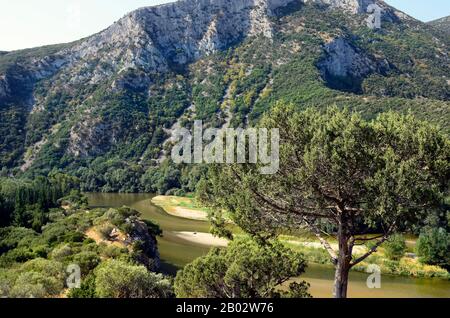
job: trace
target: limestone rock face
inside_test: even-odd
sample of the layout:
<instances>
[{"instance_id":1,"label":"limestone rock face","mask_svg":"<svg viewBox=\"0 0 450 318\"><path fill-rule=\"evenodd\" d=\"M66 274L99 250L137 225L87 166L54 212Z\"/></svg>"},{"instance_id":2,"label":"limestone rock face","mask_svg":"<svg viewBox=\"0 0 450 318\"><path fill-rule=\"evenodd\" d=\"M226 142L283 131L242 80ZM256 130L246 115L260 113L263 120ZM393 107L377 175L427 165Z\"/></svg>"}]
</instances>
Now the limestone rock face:
<instances>
[{"instance_id":1,"label":"limestone rock face","mask_svg":"<svg viewBox=\"0 0 450 318\"><path fill-rule=\"evenodd\" d=\"M146 7L133 11L105 30L58 52L54 55L29 61L24 67L28 76L27 80L31 86L35 82L55 75L59 70L64 69L64 74L59 75L58 79L67 86L71 86L100 83L115 74L122 73L128 69L140 69L148 74L163 73L178 65L183 65L227 47L249 36L262 35L268 37L272 37L272 27L269 17L273 15L276 9L287 5L295 0L181 0L181 1L153 7ZM5 98L7 93L8 81L15 81L14 74L0 74L0 99ZM24 79L16 79L22 83Z\"/></svg>"},{"instance_id":2,"label":"limestone rock face","mask_svg":"<svg viewBox=\"0 0 450 318\"><path fill-rule=\"evenodd\" d=\"M328 56L320 63L321 68L329 74L338 77L345 77L352 76L361 77L375 70L376 66L374 62L368 58L365 54L359 51L342 38L339 38L334 40L325 46L325 50Z\"/></svg>"},{"instance_id":3,"label":"limestone rock face","mask_svg":"<svg viewBox=\"0 0 450 318\"><path fill-rule=\"evenodd\" d=\"M272 29L269 17L274 14L274 10L288 4L294 0L184 0L160 6L142 8L131 13L123 18L111 27L98 35L93 37L74 50L83 52L80 55L87 56L96 53L107 45L117 46L112 55L120 56L125 67L138 65L149 70L164 71L170 63L183 64L190 62L205 55L224 48L248 36L262 34L266 36L271 36ZM130 46L123 52L123 40Z\"/></svg>"},{"instance_id":4,"label":"limestone rock face","mask_svg":"<svg viewBox=\"0 0 450 318\"><path fill-rule=\"evenodd\" d=\"M156 237L150 234L147 225L143 221L134 219L128 219L127 222L132 228L132 232L129 236L127 244L132 245L135 243L139 244L143 252L142 254L135 255L138 262L146 266L150 270L154 271L159 269L160 265L160 255L158 249L158 245Z\"/></svg>"},{"instance_id":5,"label":"limestone rock face","mask_svg":"<svg viewBox=\"0 0 450 318\"><path fill-rule=\"evenodd\" d=\"M387 71L390 67L388 62L383 60L378 60L368 55L363 51L352 45L344 38L337 38L325 45L324 49L326 56L318 65L324 79L328 80L331 78L347 78L357 81L369 74L376 72L383 73Z\"/></svg>"},{"instance_id":6,"label":"limestone rock face","mask_svg":"<svg viewBox=\"0 0 450 318\"><path fill-rule=\"evenodd\" d=\"M324 4L328 5L333 8L338 8L355 14L359 14L367 12L367 9L369 5L380 2L376 0L302 0L306 3L315 3Z\"/></svg>"},{"instance_id":7,"label":"limestone rock face","mask_svg":"<svg viewBox=\"0 0 450 318\"><path fill-rule=\"evenodd\" d=\"M375 3L384 9L382 21L401 22L410 18L379 0L181 0L176 2L158 6L141 8L128 14L108 28L87 38L72 43L20 52L0 53L0 111L10 105L25 114L26 120L11 118L24 134L20 138L24 148L12 159L15 165L33 168L33 160L39 162L39 155L51 147L58 156L75 160L100 157L124 143L142 142L127 153L134 161L139 151L139 163L158 159L151 148L167 144L163 139L172 126L203 110L201 116L213 118L214 124L231 123L232 115L224 101L229 100L232 84L227 81L234 76L248 78L255 72L258 82L253 91L242 96L250 113L261 97L274 91L274 76L279 68L294 61L297 56L314 54L313 67L318 67L323 80L348 81L350 86L356 86L372 73L381 74L395 64L382 50L377 54L361 47L344 26L331 31L321 25L322 15L330 17L329 10L339 10L354 19L349 28L366 27L367 7ZM245 59L254 59L246 65L238 58L225 65L233 71L224 75L215 66L215 58L222 59L221 55L206 57L220 51L232 50L235 46L245 51ZM181 85L179 105L166 104L165 93L177 85ZM255 63L265 57L268 69L254 69ZM157 112L147 107L154 98L162 109ZM217 84L212 76L214 72L228 79ZM153 137L135 141L144 130ZM166 126L159 130L158 116L163 117ZM246 39L252 37L258 39L242 43ZM215 114L210 116L216 106L220 106ZM343 19L338 25L347 23L349 19ZM303 8L312 3L319 6ZM323 84L315 72L315 78ZM193 96L201 91L202 96ZM173 111L164 111L173 106ZM437 53L447 51L441 48ZM311 17L305 16L312 11Z\"/></svg>"},{"instance_id":8,"label":"limestone rock face","mask_svg":"<svg viewBox=\"0 0 450 318\"><path fill-rule=\"evenodd\" d=\"M0 99L4 98L8 95L10 94L10 90L8 81L7 80L5 75L1 75L3 76L0 76Z\"/></svg>"},{"instance_id":9,"label":"limestone rock face","mask_svg":"<svg viewBox=\"0 0 450 318\"><path fill-rule=\"evenodd\" d=\"M81 85L88 85L100 83L116 74L121 74L130 69L140 69L148 75L164 73L175 67L182 66L234 44L249 36L263 36L271 38L273 34L273 28L270 18L276 14L276 10L294 2L319 3L354 13L365 13L368 5L379 1L375 0L208 0L181 0L176 2L158 6L141 8L128 14L105 30L43 59L34 59L25 66L28 76L24 83L31 87L34 82L51 77L64 68L63 73L56 78L67 87ZM16 79L12 74L0 74L0 100L13 92L7 89L9 76L9 82L17 80L23 83L24 79ZM119 86L121 81L119 75Z\"/></svg>"}]
</instances>

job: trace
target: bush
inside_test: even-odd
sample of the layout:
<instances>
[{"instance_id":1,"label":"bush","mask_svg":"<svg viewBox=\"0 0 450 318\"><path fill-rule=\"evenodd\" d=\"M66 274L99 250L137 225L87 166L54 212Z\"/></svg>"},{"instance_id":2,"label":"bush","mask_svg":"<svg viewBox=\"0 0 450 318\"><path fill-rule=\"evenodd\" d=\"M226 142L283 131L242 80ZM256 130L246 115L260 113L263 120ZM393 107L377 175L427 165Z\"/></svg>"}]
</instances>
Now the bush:
<instances>
[{"instance_id":1,"label":"bush","mask_svg":"<svg viewBox=\"0 0 450 318\"><path fill-rule=\"evenodd\" d=\"M60 281L64 281L65 277L65 269L62 263L50 260L38 258L29 261L21 266L19 270L20 273L31 272L36 272L51 277L53 277Z\"/></svg>"},{"instance_id":2,"label":"bush","mask_svg":"<svg viewBox=\"0 0 450 318\"><path fill-rule=\"evenodd\" d=\"M259 298L282 297L309 297L308 291L308 285L304 282L289 285L289 292L279 291L279 285L291 278L297 277L303 273L306 267L306 263L300 255L276 241L267 242L263 246L249 238L240 238L235 240L225 249L213 249L205 256L197 259L178 272L175 281L175 289L177 297L184 298L188 297L201 298Z\"/></svg>"},{"instance_id":3,"label":"bush","mask_svg":"<svg viewBox=\"0 0 450 318\"><path fill-rule=\"evenodd\" d=\"M118 247L114 245L106 245L108 246L104 246L101 250L101 254L103 257L110 258L117 258L124 254L127 254L128 251L125 247L125 249Z\"/></svg>"},{"instance_id":4,"label":"bush","mask_svg":"<svg viewBox=\"0 0 450 318\"><path fill-rule=\"evenodd\" d=\"M143 266L132 265L122 261L114 260L110 260L103 263L95 270L96 280L96 295L102 298L165 298L173 296L173 292L171 282L161 274L150 272Z\"/></svg>"},{"instance_id":5,"label":"bush","mask_svg":"<svg viewBox=\"0 0 450 318\"><path fill-rule=\"evenodd\" d=\"M47 296L47 293L43 285L39 284L33 285L35 284L31 284L26 283L22 284L19 284L14 286L9 293L9 297L14 298L43 298Z\"/></svg>"},{"instance_id":6,"label":"bush","mask_svg":"<svg viewBox=\"0 0 450 318\"><path fill-rule=\"evenodd\" d=\"M36 258L36 254L29 248L25 247L21 247L12 250L5 254L0 257L0 265L3 266L7 264L11 265L11 263L23 263L29 260Z\"/></svg>"},{"instance_id":7,"label":"bush","mask_svg":"<svg viewBox=\"0 0 450 318\"><path fill-rule=\"evenodd\" d=\"M100 262L101 261L99 256L94 252L84 251L80 253L73 256L73 263L78 265L81 269L81 271L82 275L86 275L91 271L97 267Z\"/></svg>"},{"instance_id":8,"label":"bush","mask_svg":"<svg viewBox=\"0 0 450 318\"><path fill-rule=\"evenodd\" d=\"M397 261L401 259L404 255L406 251L407 246L405 240L403 236L399 234L398 234L391 236L383 245L385 252L386 257L391 260L395 260Z\"/></svg>"},{"instance_id":9,"label":"bush","mask_svg":"<svg viewBox=\"0 0 450 318\"><path fill-rule=\"evenodd\" d=\"M140 214L139 212L128 207L125 206L118 209L117 210L118 212L122 217L124 219L134 216L138 217Z\"/></svg>"},{"instance_id":10,"label":"bush","mask_svg":"<svg viewBox=\"0 0 450 318\"><path fill-rule=\"evenodd\" d=\"M76 231L70 231L62 238L64 242L68 242L79 243L83 242L86 238L84 234L80 232Z\"/></svg>"},{"instance_id":11,"label":"bush","mask_svg":"<svg viewBox=\"0 0 450 318\"><path fill-rule=\"evenodd\" d=\"M75 288L70 290L67 296L69 298L96 298L95 287L95 277L93 274L89 274L86 278L82 280L80 288Z\"/></svg>"},{"instance_id":12,"label":"bush","mask_svg":"<svg viewBox=\"0 0 450 318\"><path fill-rule=\"evenodd\" d=\"M33 247L33 251L39 259L40 258L47 258L48 254L50 250L50 248L46 245L38 245Z\"/></svg>"},{"instance_id":13,"label":"bush","mask_svg":"<svg viewBox=\"0 0 450 318\"><path fill-rule=\"evenodd\" d=\"M57 295L63 290L64 286L64 280L59 277L50 276L45 273L34 272L33 271L20 274L15 282L14 286L11 290L10 296L14 298L22 298L27 297L40 298L51 295Z\"/></svg>"},{"instance_id":14,"label":"bush","mask_svg":"<svg viewBox=\"0 0 450 318\"><path fill-rule=\"evenodd\" d=\"M148 231L150 235L155 237L157 236L161 236L163 235L163 231L158 224L150 220L143 220L143 222L147 225Z\"/></svg>"},{"instance_id":15,"label":"bush","mask_svg":"<svg viewBox=\"0 0 450 318\"><path fill-rule=\"evenodd\" d=\"M0 268L0 297L2 298L9 297L13 282L14 282L17 276L15 272L11 270L5 270L7 269Z\"/></svg>"},{"instance_id":16,"label":"bush","mask_svg":"<svg viewBox=\"0 0 450 318\"><path fill-rule=\"evenodd\" d=\"M26 240L34 239L37 235L37 234L34 230L18 227L6 227L4 228L0 228L0 254L5 253L17 247L21 241Z\"/></svg>"},{"instance_id":17,"label":"bush","mask_svg":"<svg viewBox=\"0 0 450 318\"><path fill-rule=\"evenodd\" d=\"M65 244L54 249L51 253L51 257L53 260L60 261L64 261L65 259L73 254L72 248L67 244Z\"/></svg>"},{"instance_id":18,"label":"bush","mask_svg":"<svg viewBox=\"0 0 450 318\"><path fill-rule=\"evenodd\" d=\"M108 240L110 239L111 232L112 232L114 228L111 224L107 223L98 227L98 231L100 235L101 235L103 239Z\"/></svg>"},{"instance_id":19,"label":"bush","mask_svg":"<svg viewBox=\"0 0 450 318\"><path fill-rule=\"evenodd\" d=\"M426 231L421 234L418 239L416 247L416 251L419 257L420 262L430 265L437 265L450 270L450 237L449 233L442 228L434 228Z\"/></svg>"}]
</instances>

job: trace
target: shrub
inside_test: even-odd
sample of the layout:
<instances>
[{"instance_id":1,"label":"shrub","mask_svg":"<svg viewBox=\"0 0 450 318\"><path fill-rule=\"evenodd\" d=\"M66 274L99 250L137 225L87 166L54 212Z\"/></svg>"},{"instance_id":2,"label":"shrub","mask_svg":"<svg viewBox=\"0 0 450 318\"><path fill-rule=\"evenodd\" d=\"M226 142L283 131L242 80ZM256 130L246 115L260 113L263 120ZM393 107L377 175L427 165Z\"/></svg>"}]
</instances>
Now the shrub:
<instances>
[{"instance_id":1,"label":"shrub","mask_svg":"<svg viewBox=\"0 0 450 318\"><path fill-rule=\"evenodd\" d=\"M288 292L279 291L279 285L293 277L297 277L303 273L306 267L306 263L300 255L276 241L261 245L249 238L240 238L235 240L225 249L213 249L205 256L197 259L178 272L175 281L175 289L177 297L224 298L232 297L237 298L292 297L309 297L307 284L303 282L291 284Z\"/></svg>"},{"instance_id":2,"label":"shrub","mask_svg":"<svg viewBox=\"0 0 450 318\"><path fill-rule=\"evenodd\" d=\"M32 271L30 272L25 272L19 275L19 276L15 282L14 286L11 290L11 297L16 298L31 297L36 298L40 298L51 295L56 295L60 293L64 287L64 280L59 277L50 276L45 273L34 272Z\"/></svg>"},{"instance_id":3,"label":"shrub","mask_svg":"<svg viewBox=\"0 0 450 318\"><path fill-rule=\"evenodd\" d=\"M8 297L15 298L43 298L47 296L47 293L43 285L39 284L31 284L26 283L22 284L19 284L14 286L9 293Z\"/></svg>"},{"instance_id":4,"label":"shrub","mask_svg":"<svg viewBox=\"0 0 450 318\"><path fill-rule=\"evenodd\" d=\"M103 256L107 258L117 258L120 256L125 253L126 254L128 250L127 249L123 249L113 245L107 245L109 246L104 246L101 251L102 256Z\"/></svg>"},{"instance_id":5,"label":"shrub","mask_svg":"<svg viewBox=\"0 0 450 318\"><path fill-rule=\"evenodd\" d=\"M12 250L5 254L0 257L0 264L4 265L5 264L9 264L17 262L18 263L23 263L36 257L36 254L29 248L25 247L21 247Z\"/></svg>"},{"instance_id":6,"label":"shrub","mask_svg":"<svg viewBox=\"0 0 450 318\"><path fill-rule=\"evenodd\" d=\"M398 234L391 236L383 245L385 252L386 257L391 260L395 260L397 261L401 259L404 255L406 251L406 244L405 240L403 236L399 234Z\"/></svg>"},{"instance_id":7,"label":"shrub","mask_svg":"<svg viewBox=\"0 0 450 318\"><path fill-rule=\"evenodd\" d=\"M133 232L134 228L133 224L129 223L123 223L119 228L122 232L126 234L130 234L130 236Z\"/></svg>"},{"instance_id":8,"label":"shrub","mask_svg":"<svg viewBox=\"0 0 450 318\"><path fill-rule=\"evenodd\" d=\"M80 288L75 288L70 290L67 296L69 298L94 298L96 297L95 288L95 277L92 273L86 277L86 278L82 280Z\"/></svg>"},{"instance_id":9,"label":"shrub","mask_svg":"<svg viewBox=\"0 0 450 318\"><path fill-rule=\"evenodd\" d=\"M17 275L15 271L3 269L0 268L0 298L9 297L12 286L17 276Z\"/></svg>"},{"instance_id":10,"label":"shrub","mask_svg":"<svg viewBox=\"0 0 450 318\"><path fill-rule=\"evenodd\" d=\"M51 258L57 261L62 261L73 254L72 248L67 244L65 244L54 249L51 253Z\"/></svg>"},{"instance_id":11,"label":"shrub","mask_svg":"<svg viewBox=\"0 0 450 318\"><path fill-rule=\"evenodd\" d=\"M101 260L97 253L85 251L82 252L73 256L73 263L78 265L79 267L80 265L82 275L86 275L95 268L97 267Z\"/></svg>"},{"instance_id":12,"label":"shrub","mask_svg":"<svg viewBox=\"0 0 450 318\"><path fill-rule=\"evenodd\" d=\"M150 220L143 220L143 222L147 225L148 231L151 236L162 236L163 232L159 225Z\"/></svg>"},{"instance_id":13,"label":"shrub","mask_svg":"<svg viewBox=\"0 0 450 318\"><path fill-rule=\"evenodd\" d=\"M440 266L449 270L450 268L450 234L442 228L434 228L423 232L419 237L416 247L416 251L419 257L420 262L430 265L435 265Z\"/></svg>"},{"instance_id":14,"label":"shrub","mask_svg":"<svg viewBox=\"0 0 450 318\"><path fill-rule=\"evenodd\" d=\"M319 264L326 264L330 265L331 263L331 259L328 253L325 249L319 248L309 247L295 244L295 245L292 244L288 244L288 246L296 251L300 252L303 258L309 262Z\"/></svg>"},{"instance_id":15,"label":"shrub","mask_svg":"<svg viewBox=\"0 0 450 318\"><path fill-rule=\"evenodd\" d=\"M124 207L117 209L117 210L121 216L125 219L130 217L132 216L136 216L137 218L140 214L139 212L128 207L124 206Z\"/></svg>"},{"instance_id":16,"label":"shrub","mask_svg":"<svg viewBox=\"0 0 450 318\"><path fill-rule=\"evenodd\" d=\"M61 281L64 281L65 275L65 269L62 263L51 260L48 260L40 258L36 258L27 262L20 267L19 271L20 273L29 272L34 272L41 273L48 276L53 277Z\"/></svg>"},{"instance_id":17,"label":"shrub","mask_svg":"<svg viewBox=\"0 0 450 318\"><path fill-rule=\"evenodd\" d=\"M111 232L112 232L114 228L111 224L107 223L104 224L99 226L98 229L98 233L101 235L103 239L108 240L110 239Z\"/></svg>"},{"instance_id":18,"label":"shrub","mask_svg":"<svg viewBox=\"0 0 450 318\"><path fill-rule=\"evenodd\" d=\"M32 248L34 253L35 253L38 258L46 258L50 250L50 248L46 245L39 245Z\"/></svg>"},{"instance_id":19,"label":"shrub","mask_svg":"<svg viewBox=\"0 0 450 318\"><path fill-rule=\"evenodd\" d=\"M16 248L22 240L29 240L35 238L37 234L36 232L30 229L23 228L19 227L6 227L4 228L0 228L0 254L5 253L12 249Z\"/></svg>"},{"instance_id":20,"label":"shrub","mask_svg":"<svg viewBox=\"0 0 450 318\"><path fill-rule=\"evenodd\" d=\"M68 233L64 235L63 240L64 242L68 242L79 243L83 242L86 238L84 234L80 232L76 231L69 231Z\"/></svg>"},{"instance_id":21,"label":"shrub","mask_svg":"<svg viewBox=\"0 0 450 318\"><path fill-rule=\"evenodd\" d=\"M96 294L102 298L165 298L173 296L173 292L171 282L161 274L150 272L143 266L132 265L122 261L114 260L110 260L103 263L95 270L96 280Z\"/></svg>"}]
</instances>

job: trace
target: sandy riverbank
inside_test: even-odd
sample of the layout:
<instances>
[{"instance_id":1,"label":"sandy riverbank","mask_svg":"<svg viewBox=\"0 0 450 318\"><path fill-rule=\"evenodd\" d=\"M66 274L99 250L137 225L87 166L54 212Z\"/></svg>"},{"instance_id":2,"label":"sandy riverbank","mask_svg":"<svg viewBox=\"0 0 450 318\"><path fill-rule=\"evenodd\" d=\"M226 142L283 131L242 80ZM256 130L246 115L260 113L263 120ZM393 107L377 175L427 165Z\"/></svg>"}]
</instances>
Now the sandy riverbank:
<instances>
[{"instance_id":1,"label":"sandy riverbank","mask_svg":"<svg viewBox=\"0 0 450 318\"><path fill-rule=\"evenodd\" d=\"M209 233L189 232L172 232L176 237L189 242L202 245L216 247L225 247L227 246L229 242L228 240L216 237Z\"/></svg>"},{"instance_id":2,"label":"sandy riverbank","mask_svg":"<svg viewBox=\"0 0 450 318\"><path fill-rule=\"evenodd\" d=\"M312 248L319 249L324 249L323 245L319 242L303 242L291 240L287 240L286 243L294 245L299 245ZM359 254L363 254L367 252L367 248L363 246L354 246L353 251ZM338 250L338 245L334 243L329 244L334 250Z\"/></svg>"},{"instance_id":3,"label":"sandy riverbank","mask_svg":"<svg viewBox=\"0 0 450 318\"><path fill-rule=\"evenodd\" d=\"M187 198L183 198L172 196L157 196L152 199L152 203L163 208L165 212L171 215L178 217L194 220L207 221L208 213L200 209L190 208L179 205L192 205L191 200Z\"/></svg>"}]
</instances>

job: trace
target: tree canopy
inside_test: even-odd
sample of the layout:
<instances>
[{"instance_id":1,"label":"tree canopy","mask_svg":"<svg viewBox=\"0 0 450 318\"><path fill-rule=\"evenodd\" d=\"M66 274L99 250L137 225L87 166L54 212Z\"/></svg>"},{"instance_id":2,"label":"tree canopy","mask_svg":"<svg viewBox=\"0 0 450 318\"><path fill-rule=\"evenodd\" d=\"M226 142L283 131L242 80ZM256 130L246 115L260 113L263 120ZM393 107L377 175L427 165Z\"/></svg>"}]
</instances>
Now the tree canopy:
<instances>
[{"instance_id":1,"label":"tree canopy","mask_svg":"<svg viewBox=\"0 0 450 318\"><path fill-rule=\"evenodd\" d=\"M281 285L294 277L298 277L304 272L306 265L300 254L294 252L277 241L271 241L261 245L249 238L240 238L233 241L227 249L213 249L205 256L197 259L179 272L175 281L175 290L177 297L208 298L258 298L281 297L309 297L308 290L309 285L304 282L290 284L287 291L281 289Z\"/></svg>"},{"instance_id":2,"label":"tree canopy","mask_svg":"<svg viewBox=\"0 0 450 318\"><path fill-rule=\"evenodd\" d=\"M211 218L217 225L224 209L228 211L233 221L247 232L260 237L269 237L287 229L296 230L306 227L314 233L329 253L336 267L335 297L346 297L349 269L369 256L394 233L416 223L430 209L440 204L448 188L450 173L450 141L434 126L416 119L411 115L400 115L392 112L379 115L375 120L367 121L357 114L333 107L321 112L311 109L298 113L293 106L280 103L262 119L260 126L268 129L280 128L280 171L275 175L260 175L257 165L247 164L224 165L211 167L207 181L203 181L199 189L199 199L214 209ZM353 246L365 243L370 240L377 240L371 249L364 255L353 257ZM339 249L334 250L327 239L337 237ZM382 234L367 236L374 232Z\"/></svg>"},{"instance_id":3,"label":"tree canopy","mask_svg":"<svg viewBox=\"0 0 450 318\"><path fill-rule=\"evenodd\" d=\"M134 265L118 260L111 260L101 264L95 271L96 277L96 294L102 298L164 298L169 297L173 294L172 287L170 280L164 277L163 275L150 272L143 266Z\"/></svg>"}]
</instances>

